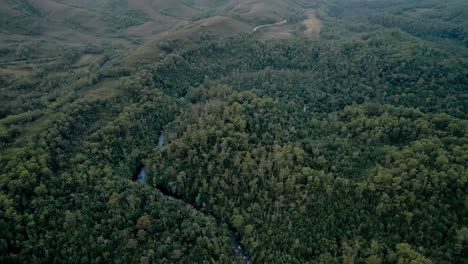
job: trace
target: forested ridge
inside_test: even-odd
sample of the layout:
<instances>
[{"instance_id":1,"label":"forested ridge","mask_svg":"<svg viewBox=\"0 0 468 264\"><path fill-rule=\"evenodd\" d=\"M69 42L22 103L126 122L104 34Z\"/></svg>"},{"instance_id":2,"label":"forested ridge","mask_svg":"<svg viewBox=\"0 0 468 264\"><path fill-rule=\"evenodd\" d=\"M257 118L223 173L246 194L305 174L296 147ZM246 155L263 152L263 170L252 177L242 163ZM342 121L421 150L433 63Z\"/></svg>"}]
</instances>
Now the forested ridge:
<instances>
[{"instance_id":1,"label":"forested ridge","mask_svg":"<svg viewBox=\"0 0 468 264\"><path fill-rule=\"evenodd\" d=\"M185 37L164 38L152 46L156 54L149 63L127 64L130 51L116 52L106 47L87 46L83 49L66 49L57 61L30 67L32 74L19 78L0 73L0 263L246 263L233 248L231 229L254 263L468 263L468 123L467 119L468 63L468 6L461 0L438 1L360 0L296 1L304 10L313 8L322 25L319 39L303 35L304 28L297 24L291 38L262 40L248 33L220 35L202 31ZM122 23L127 27L144 20L140 13L125 12ZM132 181L133 177L144 165L147 183ZM288 17L290 23L299 23L304 16ZM83 70L81 65L90 57L97 58ZM160 131L164 131L164 144L158 144Z\"/></svg>"}]
</instances>

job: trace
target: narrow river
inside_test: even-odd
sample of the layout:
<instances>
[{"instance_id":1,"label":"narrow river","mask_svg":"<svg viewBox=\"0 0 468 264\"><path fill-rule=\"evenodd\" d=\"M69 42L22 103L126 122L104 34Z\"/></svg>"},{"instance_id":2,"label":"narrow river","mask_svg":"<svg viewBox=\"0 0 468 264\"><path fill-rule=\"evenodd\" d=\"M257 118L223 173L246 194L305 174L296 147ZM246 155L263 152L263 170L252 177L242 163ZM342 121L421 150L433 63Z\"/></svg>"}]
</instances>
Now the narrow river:
<instances>
[{"instance_id":1,"label":"narrow river","mask_svg":"<svg viewBox=\"0 0 468 264\"><path fill-rule=\"evenodd\" d=\"M167 189L160 186L155 186L161 193L167 197L180 201L190 206L202 214L212 219L219 225L226 223L221 220L213 216L212 214L205 212L198 207L194 204L189 201L185 200L182 196L175 194L171 192ZM236 255L246 264L252 264L248 254L239 240L236 236L233 228L227 223L229 233L231 238L232 247ZM142 183L146 183L146 175L145 166L142 162L137 168L135 175L133 176L133 180ZM163 148L165 131L163 128L158 134L158 138L157 143L158 147Z\"/></svg>"},{"instance_id":2,"label":"narrow river","mask_svg":"<svg viewBox=\"0 0 468 264\"><path fill-rule=\"evenodd\" d=\"M164 195L171 198L182 202L188 205L196 210L205 216L210 218L214 220L219 226L225 223L225 222L215 217L210 213L205 212L198 207L194 204L188 201L179 195L173 193L166 188L159 186L155 187ZM231 226L227 223L229 233L231 238L232 247L236 255L246 264L252 264L252 263L247 252L244 248L235 234L235 232Z\"/></svg>"},{"instance_id":3,"label":"narrow river","mask_svg":"<svg viewBox=\"0 0 468 264\"><path fill-rule=\"evenodd\" d=\"M158 141L157 143L159 148L163 147L164 141L165 131L164 129L162 130L158 133Z\"/></svg>"}]
</instances>

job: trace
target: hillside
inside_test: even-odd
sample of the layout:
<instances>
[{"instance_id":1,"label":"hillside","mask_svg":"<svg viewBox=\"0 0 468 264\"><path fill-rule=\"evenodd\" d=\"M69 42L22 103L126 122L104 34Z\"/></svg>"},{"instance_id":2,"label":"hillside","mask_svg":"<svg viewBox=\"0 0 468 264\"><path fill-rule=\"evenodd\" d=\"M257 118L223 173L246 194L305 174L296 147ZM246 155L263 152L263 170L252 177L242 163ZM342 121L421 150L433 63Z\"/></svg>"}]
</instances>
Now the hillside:
<instances>
[{"instance_id":1,"label":"hillside","mask_svg":"<svg viewBox=\"0 0 468 264\"><path fill-rule=\"evenodd\" d=\"M225 34L247 33L255 26L265 23L276 22L285 18L290 18L296 23L305 12L295 0L274 2L261 0L240 1L236 0L224 1L181 1L147 1L143 0L121 1L110 1L42 0L38 1L20 0L2 0L0 35L2 40L0 46L1 64L22 60L49 59L68 53L84 53L108 52L110 56L116 55L115 52L130 51L129 60L132 64L144 57L156 58L158 53L147 49L165 38L175 39L204 33ZM21 76L22 69L15 67L8 69L0 69L6 75ZM279 29L289 37L295 28L289 24L286 29ZM276 34L270 34L270 38L276 38ZM277 38L283 38L280 33ZM31 61L33 67L36 61ZM144 60L140 64L149 62Z\"/></svg>"},{"instance_id":2,"label":"hillside","mask_svg":"<svg viewBox=\"0 0 468 264\"><path fill-rule=\"evenodd\" d=\"M464 0L129 0L0 0L0 263L296 263L468 263L468 257L468 33L468 7Z\"/></svg>"}]
</instances>

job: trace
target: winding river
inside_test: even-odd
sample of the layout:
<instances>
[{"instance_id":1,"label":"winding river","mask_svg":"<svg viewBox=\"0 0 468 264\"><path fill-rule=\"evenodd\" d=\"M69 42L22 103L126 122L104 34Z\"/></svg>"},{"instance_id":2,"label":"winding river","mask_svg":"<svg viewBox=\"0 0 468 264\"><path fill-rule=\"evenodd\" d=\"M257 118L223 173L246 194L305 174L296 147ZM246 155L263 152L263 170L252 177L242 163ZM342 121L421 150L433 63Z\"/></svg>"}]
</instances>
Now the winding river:
<instances>
[{"instance_id":1,"label":"winding river","mask_svg":"<svg viewBox=\"0 0 468 264\"><path fill-rule=\"evenodd\" d=\"M214 220L219 226L225 223L225 222L215 217L210 213L205 212L197 206L189 201L188 201L179 195L173 193L169 190L164 187L160 186L155 186L161 193L167 197L177 200L184 203L193 208L205 216L210 218ZM227 223L229 233L231 238L232 247L236 255L246 264L252 264L252 263L247 252L242 245L237 237L233 228Z\"/></svg>"},{"instance_id":2,"label":"winding river","mask_svg":"<svg viewBox=\"0 0 468 264\"><path fill-rule=\"evenodd\" d=\"M194 204L189 201L185 200L182 196L175 194L167 189L161 186L156 186L157 189L166 197L180 201L188 205L196 210L205 216L210 218L214 220L219 225L226 223L219 219L215 218L212 214L205 212L198 207ZM229 233L231 238L232 247L236 255L246 264L250 264L252 263L247 252L246 251L235 234L234 229L227 223ZM142 162L137 168L135 175L133 176L133 180L142 183L146 183L146 175L145 166ZM162 148L164 143L165 130L163 128L158 134L158 139L157 141L158 147Z\"/></svg>"}]
</instances>

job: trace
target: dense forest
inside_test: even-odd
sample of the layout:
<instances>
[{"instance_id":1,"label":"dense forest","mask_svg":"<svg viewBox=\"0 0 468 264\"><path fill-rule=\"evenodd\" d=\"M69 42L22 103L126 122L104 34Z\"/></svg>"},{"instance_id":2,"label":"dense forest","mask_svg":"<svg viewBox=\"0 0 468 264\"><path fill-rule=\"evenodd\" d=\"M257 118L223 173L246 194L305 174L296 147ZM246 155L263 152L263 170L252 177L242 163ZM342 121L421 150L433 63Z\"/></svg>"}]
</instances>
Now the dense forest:
<instances>
[{"instance_id":1,"label":"dense forest","mask_svg":"<svg viewBox=\"0 0 468 264\"><path fill-rule=\"evenodd\" d=\"M79 46L52 35L40 18L52 23L53 19L29 1L0 0L0 4L24 14L1 19L0 36L12 36L8 41L0 41L0 263L412 263L468 263L468 4L463 0L316 0L286 1L289 37L267 38L259 33L235 31L232 26L278 22L278 10L258 18L228 13L224 6L263 1L209 1L209 9L196 8L200 1L172 1L197 11L182 26L155 40L135 37L126 31L158 19L127 6L127 1L57 1L70 7L89 6L89 13L102 15L106 30L92 33L108 39ZM319 35L311 37L303 23L309 9L321 26ZM91 34L91 29L71 16L67 25L77 34ZM178 12L175 6L164 7L162 23L173 23ZM223 22L213 28L233 34L218 34L205 19L211 17ZM143 167L147 175L144 182L133 180ZM238 22L219 18L226 13ZM24 27L25 21L33 22L31 27Z\"/></svg>"}]
</instances>

